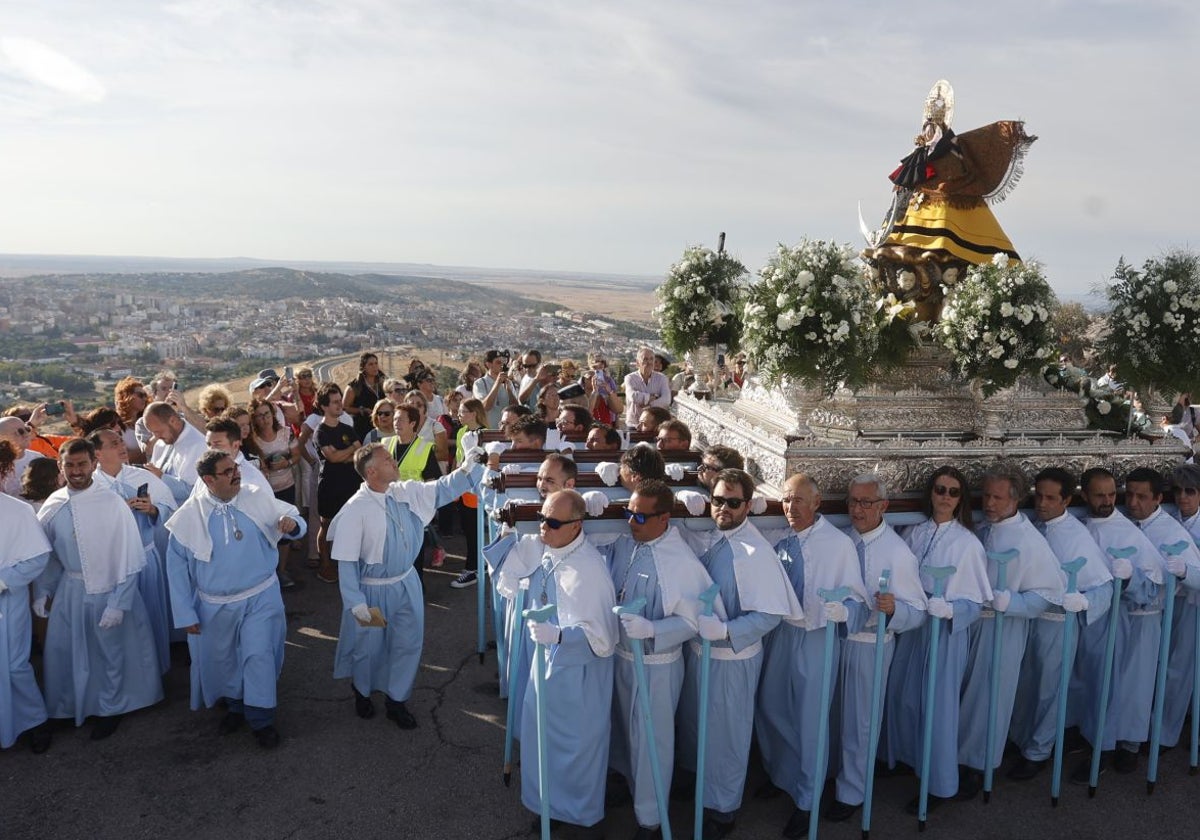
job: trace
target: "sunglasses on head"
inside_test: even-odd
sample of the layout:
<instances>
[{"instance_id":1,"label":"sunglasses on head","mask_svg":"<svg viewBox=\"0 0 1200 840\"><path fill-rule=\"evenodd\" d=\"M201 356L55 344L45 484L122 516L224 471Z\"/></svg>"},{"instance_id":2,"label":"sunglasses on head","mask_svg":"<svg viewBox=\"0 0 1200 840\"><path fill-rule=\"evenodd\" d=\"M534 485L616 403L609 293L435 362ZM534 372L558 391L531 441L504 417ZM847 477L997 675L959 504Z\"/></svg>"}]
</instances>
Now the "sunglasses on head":
<instances>
[{"instance_id":1,"label":"sunglasses on head","mask_svg":"<svg viewBox=\"0 0 1200 840\"><path fill-rule=\"evenodd\" d=\"M643 513L634 511L625 507L624 512L626 519L634 522L639 525L644 525L650 519L663 515L663 513Z\"/></svg>"},{"instance_id":2,"label":"sunglasses on head","mask_svg":"<svg viewBox=\"0 0 1200 840\"><path fill-rule=\"evenodd\" d=\"M950 498L959 498L962 493L961 487L953 486L938 484L934 484L933 489L934 493L940 496L949 495Z\"/></svg>"},{"instance_id":3,"label":"sunglasses on head","mask_svg":"<svg viewBox=\"0 0 1200 840\"><path fill-rule=\"evenodd\" d=\"M731 497L726 497L714 495L711 498L711 504L713 508L722 507L726 507L731 510L738 510L747 500L743 498Z\"/></svg>"},{"instance_id":4,"label":"sunglasses on head","mask_svg":"<svg viewBox=\"0 0 1200 840\"><path fill-rule=\"evenodd\" d=\"M544 524L551 530L557 530L566 525L583 521L580 518L564 520L548 517L539 512L537 516L539 523Z\"/></svg>"}]
</instances>

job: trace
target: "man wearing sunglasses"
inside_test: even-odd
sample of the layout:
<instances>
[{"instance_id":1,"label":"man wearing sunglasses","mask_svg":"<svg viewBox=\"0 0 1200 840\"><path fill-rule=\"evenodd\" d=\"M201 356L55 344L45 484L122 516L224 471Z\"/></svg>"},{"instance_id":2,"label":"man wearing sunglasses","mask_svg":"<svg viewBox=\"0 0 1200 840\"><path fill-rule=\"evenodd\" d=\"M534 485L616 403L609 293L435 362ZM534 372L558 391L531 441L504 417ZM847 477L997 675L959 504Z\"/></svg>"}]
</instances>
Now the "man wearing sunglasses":
<instances>
[{"instance_id":1,"label":"man wearing sunglasses","mask_svg":"<svg viewBox=\"0 0 1200 840\"><path fill-rule=\"evenodd\" d=\"M988 713L993 679L1000 683L995 706L995 732L990 755L994 771L1001 764L1011 721L1018 679L1032 621L1054 604L1061 606L1066 587L1057 560L1047 541L1017 508L1029 493L1029 479L1014 463L1000 462L986 470L982 483L982 505L985 521L978 534L988 556L988 576L993 589L992 608L984 610L969 632L971 652L963 684L959 728L959 762L966 770L960 782L958 799L970 799L981 788L987 760ZM992 647L1000 623L995 620L998 613L1006 615L1002 628L1002 651L997 673L992 675ZM1016 551L1007 564L1005 588L998 588L999 565L992 555Z\"/></svg>"},{"instance_id":2,"label":"man wearing sunglasses","mask_svg":"<svg viewBox=\"0 0 1200 840\"><path fill-rule=\"evenodd\" d=\"M1076 592L1063 594L1061 605L1053 605L1031 623L1025 654L1021 667L1010 729L1010 740L1020 749L1020 758L1007 773L1008 778L1017 781L1031 780L1044 769L1050 758L1056 734L1058 690L1063 662L1063 641L1066 622L1073 621L1082 630L1105 614L1111 604L1112 578L1099 547L1081 522L1067 511L1077 484L1075 476L1060 467L1042 469L1035 478L1034 506L1037 516L1036 527L1042 532L1060 564L1082 557L1087 561L1076 577ZM1073 650L1068 653L1068 668L1074 660Z\"/></svg>"},{"instance_id":3,"label":"man wearing sunglasses","mask_svg":"<svg viewBox=\"0 0 1200 840\"><path fill-rule=\"evenodd\" d=\"M625 778L633 795L635 815L639 828L634 840L662 837L650 762L650 750L656 750L664 784L670 788L674 761L675 717L684 678L683 644L696 635L699 597L713 581L670 520L675 499L671 488L661 480L647 480L637 486L625 510L630 532L599 548L605 556L620 606L642 597L647 600L643 613L621 615L622 632L615 662L615 713L610 765ZM630 639L644 639L647 686L656 741L649 744L638 702Z\"/></svg>"},{"instance_id":4,"label":"man wearing sunglasses","mask_svg":"<svg viewBox=\"0 0 1200 840\"><path fill-rule=\"evenodd\" d=\"M546 497L539 515L539 535L511 540L498 576L497 591L511 602L524 579L528 582L525 604L532 608L555 603L558 614L551 621L527 624L526 631L515 635L510 655L528 676L510 702L518 703L522 767L537 768L537 718L533 663L534 643L547 647L548 659L545 700L550 814L554 821L568 824L579 838L603 836L604 801L611 728L610 720L613 691L613 651L619 637L618 622L612 611L616 594L604 559L583 534L582 522L586 514L584 498L572 490L561 490ZM522 773L522 805L539 815L543 792L536 771Z\"/></svg>"},{"instance_id":5,"label":"man wearing sunglasses","mask_svg":"<svg viewBox=\"0 0 1200 840\"><path fill-rule=\"evenodd\" d=\"M730 469L718 473L711 499L711 515L716 527L713 532L687 531L684 535L721 591L712 615L700 615L697 620L699 636L711 642L710 687L706 737L706 770L703 788L704 819L703 836L708 840L716 840L732 831L744 788L752 731L756 692L763 661L763 637L785 619L800 621L805 617L787 576L769 541L747 519L755 481L742 470ZM678 712L678 765L689 773L677 772L676 788L681 795L694 785L700 711L698 706L701 645L693 640L686 655L685 680Z\"/></svg>"},{"instance_id":6,"label":"man wearing sunglasses","mask_svg":"<svg viewBox=\"0 0 1200 840\"><path fill-rule=\"evenodd\" d=\"M1165 570L1179 578L1174 609L1163 717L1162 744L1169 747L1178 743L1184 719L1189 709L1195 659L1194 642L1197 591L1200 587L1200 556L1189 529L1165 512L1161 506L1164 477L1152 468L1137 468L1126 477L1126 504L1131 516L1154 545L1159 547ZM1190 511L1193 522L1197 517L1197 499L1193 488L1180 488L1176 494L1181 516L1184 510ZM1170 557L1161 547L1181 542L1187 545L1183 553Z\"/></svg>"},{"instance_id":7,"label":"man wearing sunglasses","mask_svg":"<svg viewBox=\"0 0 1200 840\"><path fill-rule=\"evenodd\" d=\"M868 612L864 608L867 596L853 541L818 513L821 502L820 489L810 477L802 473L788 477L783 486L782 504L790 528L764 534L781 562L805 618L799 623L784 622L774 631L765 649L754 724L770 783L762 793L764 797L780 789L792 799L795 807L783 830L783 837L798 838L807 834L811 809L818 806L825 779L815 779L818 729L822 700L831 704L833 696L822 698L822 675L825 659L825 627L828 621L847 625L852 633L860 630ZM840 602L824 602L819 591L846 586L851 594ZM841 647L840 641L833 647L831 668L837 673Z\"/></svg>"}]
</instances>

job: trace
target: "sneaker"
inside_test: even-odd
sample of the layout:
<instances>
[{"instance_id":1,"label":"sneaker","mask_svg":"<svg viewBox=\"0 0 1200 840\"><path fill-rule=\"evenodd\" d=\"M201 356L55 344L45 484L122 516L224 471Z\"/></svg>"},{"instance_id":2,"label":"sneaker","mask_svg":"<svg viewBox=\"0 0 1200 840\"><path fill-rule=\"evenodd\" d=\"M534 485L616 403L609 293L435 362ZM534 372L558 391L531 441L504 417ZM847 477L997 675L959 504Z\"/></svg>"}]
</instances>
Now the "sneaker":
<instances>
[{"instance_id":1,"label":"sneaker","mask_svg":"<svg viewBox=\"0 0 1200 840\"><path fill-rule=\"evenodd\" d=\"M279 572L278 575L280 586L282 590L288 590L292 589L296 586L295 582L287 572Z\"/></svg>"},{"instance_id":2,"label":"sneaker","mask_svg":"<svg viewBox=\"0 0 1200 840\"><path fill-rule=\"evenodd\" d=\"M449 584L452 588L461 589L470 587L477 583L477 573L473 570L465 570Z\"/></svg>"}]
</instances>

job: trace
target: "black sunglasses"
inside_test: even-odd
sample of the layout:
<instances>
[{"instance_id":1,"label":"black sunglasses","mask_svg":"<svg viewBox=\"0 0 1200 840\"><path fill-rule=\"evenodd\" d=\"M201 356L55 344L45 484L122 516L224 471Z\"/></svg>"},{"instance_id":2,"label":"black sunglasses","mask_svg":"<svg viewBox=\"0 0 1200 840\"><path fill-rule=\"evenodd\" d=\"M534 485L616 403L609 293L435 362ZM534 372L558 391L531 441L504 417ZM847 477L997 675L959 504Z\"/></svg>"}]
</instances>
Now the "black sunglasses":
<instances>
[{"instance_id":1,"label":"black sunglasses","mask_svg":"<svg viewBox=\"0 0 1200 840\"><path fill-rule=\"evenodd\" d=\"M557 530L566 525L574 523L581 522L581 518L562 520L546 516L539 512L537 515L538 522L544 524L551 530Z\"/></svg>"},{"instance_id":2,"label":"black sunglasses","mask_svg":"<svg viewBox=\"0 0 1200 840\"><path fill-rule=\"evenodd\" d=\"M650 513L645 513L637 512L625 507L624 512L626 519L635 522L639 525L645 525L648 519L664 515L665 514L660 512Z\"/></svg>"},{"instance_id":3,"label":"black sunglasses","mask_svg":"<svg viewBox=\"0 0 1200 840\"><path fill-rule=\"evenodd\" d=\"M962 493L961 488L956 486L939 485L935 484L933 487L933 492L940 496L948 495L952 498L959 498Z\"/></svg>"},{"instance_id":4,"label":"black sunglasses","mask_svg":"<svg viewBox=\"0 0 1200 840\"><path fill-rule=\"evenodd\" d=\"M732 498L714 495L710 498L712 507L726 507L732 510L738 510L747 500L743 498Z\"/></svg>"}]
</instances>

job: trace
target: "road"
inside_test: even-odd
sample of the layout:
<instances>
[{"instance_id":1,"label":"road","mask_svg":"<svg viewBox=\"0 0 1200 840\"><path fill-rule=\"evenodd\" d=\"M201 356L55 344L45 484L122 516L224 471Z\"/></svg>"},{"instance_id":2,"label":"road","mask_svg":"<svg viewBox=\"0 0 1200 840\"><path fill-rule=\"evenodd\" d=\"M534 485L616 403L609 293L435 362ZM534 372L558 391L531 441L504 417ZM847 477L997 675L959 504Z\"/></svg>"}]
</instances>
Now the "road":
<instances>
[{"instance_id":1,"label":"road","mask_svg":"<svg viewBox=\"0 0 1200 840\"><path fill-rule=\"evenodd\" d=\"M178 661L170 674L167 701L127 717L112 739L90 742L90 725L58 732L49 753L36 757L21 745L0 753L0 837L4 840L134 838L409 838L516 838L525 836L533 815L520 806L519 770L508 790L500 783L505 706L497 698L494 653L480 666L474 651L475 589L455 590L447 585L461 567L461 541L452 539L446 569L427 572L426 650L411 707L420 728L404 733L384 717L379 696L374 720L356 718L349 683L330 678L341 609L337 590L303 570L304 588L285 597L288 613L287 659L280 682L279 727L284 739L277 751L263 751L247 733L218 737L219 710L188 711L186 666ZM1200 817L1200 777L1188 777L1186 749L1164 755L1156 794L1146 796L1144 775L1104 775L1098 798L1089 801L1084 788L1065 785L1059 808L1049 807L1049 772L1028 783L1010 783L1000 774L991 805L976 801L947 805L933 814L922 840L1122 837L1195 838ZM902 809L916 788L910 777L879 780L872 837L917 839L916 821ZM756 800L751 796L764 779L756 765L749 776L747 801L732 838L777 837L791 810L786 799ZM631 838L635 829L629 805L609 810L608 837ZM822 824L821 836L837 840L859 840L858 817L848 824ZM690 804L672 803L672 817L677 837L690 837ZM1068 770L1080 757L1068 755Z\"/></svg>"}]
</instances>

